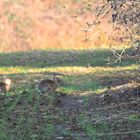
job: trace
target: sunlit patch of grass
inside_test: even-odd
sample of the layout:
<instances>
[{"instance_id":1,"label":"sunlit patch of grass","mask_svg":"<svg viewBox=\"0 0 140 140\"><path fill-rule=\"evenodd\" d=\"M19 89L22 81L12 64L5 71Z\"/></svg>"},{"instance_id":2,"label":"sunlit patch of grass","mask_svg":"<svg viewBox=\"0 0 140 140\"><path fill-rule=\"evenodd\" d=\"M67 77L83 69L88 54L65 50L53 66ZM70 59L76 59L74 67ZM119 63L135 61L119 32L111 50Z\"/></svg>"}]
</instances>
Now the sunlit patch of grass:
<instances>
[{"instance_id":1,"label":"sunlit patch of grass","mask_svg":"<svg viewBox=\"0 0 140 140\"><path fill-rule=\"evenodd\" d=\"M66 93L67 94L71 94L75 92L75 89L72 87L60 87L60 88L56 90L59 92Z\"/></svg>"},{"instance_id":2,"label":"sunlit patch of grass","mask_svg":"<svg viewBox=\"0 0 140 140\"><path fill-rule=\"evenodd\" d=\"M77 85L76 83L71 85L66 86L62 86L59 90L59 91L70 94L71 93L75 93L84 92L88 91L90 93L91 92L95 92L100 86L101 85L97 82L91 83L93 82L84 82L80 83L80 81Z\"/></svg>"},{"instance_id":3,"label":"sunlit patch of grass","mask_svg":"<svg viewBox=\"0 0 140 140\"><path fill-rule=\"evenodd\" d=\"M99 94L104 92L107 91L108 88L106 87L101 87L97 89L94 91L96 94Z\"/></svg>"},{"instance_id":4,"label":"sunlit patch of grass","mask_svg":"<svg viewBox=\"0 0 140 140\"><path fill-rule=\"evenodd\" d=\"M90 74L98 72L111 72L126 71L137 70L139 69L139 65L134 65L135 64L131 65L122 67L120 66L113 67L109 66L105 67L88 67L74 66L70 66L56 67L40 68L24 67L20 66L12 67L0 67L0 73L3 74L20 74L21 72L21 74L25 73L23 74L35 73L52 72L56 72L63 73L69 75L79 75Z\"/></svg>"},{"instance_id":5,"label":"sunlit patch of grass","mask_svg":"<svg viewBox=\"0 0 140 140\"><path fill-rule=\"evenodd\" d=\"M91 78L91 75L77 75L73 76L67 75L69 76L65 76L63 80L67 83L63 85L57 90L68 94L76 93L74 94L80 93L91 94L95 94L95 93L97 94L105 91L106 89L107 91L107 87L102 86L99 80L97 80L96 76L95 76ZM95 81L94 79L95 77Z\"/></svg>"},{"instance_id":6,"label":"sunlit patch of grass","mask_svg":"<svg viewBox=\"0 0 140 140\"><path fill-rule=\"evenodd\" d=\"M57 90L68 94L75 93L87 92L92 93L99 93L103 92L108 89L107 88L107 84L104 85L104 81L109 84L109 81L112 81L111 77L123 75L124 76L129 74L129 76L133 76L135 73L132 71L138 70L140 66L136 65L129 65L131 66L127 66L121 67L122 66L110 67L112 66L104 67L84 67L76 66L58 67L40 68L20 67L1 67L0 69L0 73L11 77L14 81L13 87L14 86L8 94L14 95L16 94L20 94L24 91L32 92L36 92L35 89L35 84L36 86L35 80L39 80L46 77L50 76L54 73L58 73L63 74L65 75L61 77L65 85L61 84ZM51 74L49 76L49 73L53 73ZM106 77L105 79L103 78Z\"/></svg>"},{"instance_id":7,"label":"sunlit patch of grass","mask_svg":"<svg viewBox=\"0 0 140 140\"><path fill-rule=\"evenodd\" d=\"M80 42L76 47L74 46L67 46L69 45L61 46L62 47L55 45L57 46L50 46L52 47L46 46L48 47L43 46L43 47L40 46L37 48L32 48L32 50L37 50L38 48L42 50L45 51L63 51L67 50L69 51L71 50L74 51L72 50L76 51L87 50L85 51L89 50L104 49L109 49L110 46L108 44L94 45L96 44L92 45L94 44L87 46L89 45L86 45L83 43L80 44ZM120 50L126 48L126 49L131 47L130 45L124 44L121 44L117 45L113 45L112 47L117 50Z\"/></svg>"}]
</instances>

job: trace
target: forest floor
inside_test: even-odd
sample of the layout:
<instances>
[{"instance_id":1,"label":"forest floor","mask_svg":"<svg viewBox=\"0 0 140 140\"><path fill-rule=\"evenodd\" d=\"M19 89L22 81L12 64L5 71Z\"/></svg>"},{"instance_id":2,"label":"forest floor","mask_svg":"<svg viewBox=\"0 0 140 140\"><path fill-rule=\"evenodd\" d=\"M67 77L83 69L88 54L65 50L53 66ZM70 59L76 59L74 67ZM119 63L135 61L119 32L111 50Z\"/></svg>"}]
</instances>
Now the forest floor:
<instances>
[{"instance_id":1,"label":"forest floor","mask_svg":"<svg viewBox=\"0 0 140 140\"><path fill-rule=\"evenodd\" d=\"M5 76L11 78L13 82L11 90L7 93L3 95L0 95L0 140L117 140L115 139L124 140L140 140L140 134L140 77L139 66L140 62L132 59L125 59L120 63L111 63L109 58L114 59L112 54L108 49L95 50L84 50L78 51L69 50L49 51L41 50L29 52L4 53L0 54L0 77ZM46 77L52 77L54 74L62 80L62 82L54 93L48 94L40 94L36 88L36 82Z\"/></svg>"}]
</instances>

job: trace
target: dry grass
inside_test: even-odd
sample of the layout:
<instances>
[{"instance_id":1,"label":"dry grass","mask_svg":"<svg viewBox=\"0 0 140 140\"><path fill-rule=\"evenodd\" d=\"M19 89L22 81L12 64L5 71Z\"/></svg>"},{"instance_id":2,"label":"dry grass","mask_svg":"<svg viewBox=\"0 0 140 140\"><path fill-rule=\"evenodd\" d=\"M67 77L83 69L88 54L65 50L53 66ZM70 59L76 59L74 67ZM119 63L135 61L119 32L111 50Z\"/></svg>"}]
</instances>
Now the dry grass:
<instances>
[{"instance_id":1,"label":"dry grass","mask_svg":"<svg viewBox=\"0 0 140 140\"><path fill-rule=\"evenodd\" d=\"M37 49L86 49L106 47L108 48L110 44L118 45L122 46L122 42L120 40L114 41L110 38L116 34L118 37L118 35L112 28L111 24L107 23L108 17L102 24L97 27L93 28L93 30L89 32L89 37L91 37L91 40L87 42L84 42L85 38L85 33L81 30L86 26L86 22L90 19L91 20L93 16L91 15L79 15L77 23L72 17L76 10L83 6L82 2L78 1L65 1L62 3L56 0L52 2L51 0L44 0L42 1L38 0L34 2L22 1L24 0L18 1L12 1L6 0L8 1L1 1L0 4L1 12L0 35L0 51L2 52L25 51ZM64 10L64 4L67 7Z\"/></svg>"}]
</instances>

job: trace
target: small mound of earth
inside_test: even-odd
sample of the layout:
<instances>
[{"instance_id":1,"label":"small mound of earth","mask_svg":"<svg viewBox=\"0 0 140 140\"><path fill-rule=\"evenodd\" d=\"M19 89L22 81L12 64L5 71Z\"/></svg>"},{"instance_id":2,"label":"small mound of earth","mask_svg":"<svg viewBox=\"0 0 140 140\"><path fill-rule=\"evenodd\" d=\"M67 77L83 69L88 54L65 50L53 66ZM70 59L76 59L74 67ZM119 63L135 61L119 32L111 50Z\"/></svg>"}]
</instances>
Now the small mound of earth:
<instances>
[{"instance_id":1,"label":"small mound of earth","mask_svg":"<svg viewBox=\"0 0 140 140\"><path fill-rule=\"evenodd\" d=\"M125 84L120 86L116 86L116 87L111 89L111 88L107 91L99 96L99 98L100 98L102 102L107 103L115 103L126 102L135 100L139 99L140 95L140 84L138 83L127 83L129 84Z\"/></svg>"},{"instance_id":2,"label":"small mound of earth","mask_svg":"<svg viewBox=\"0 0 140 140\"><path fill-rule=\"evenodd\" d=\"M114 87L116 88L111 88L104 92L104 93L96 95L89 95L87 96L87 100L83 99L85 98L81 96L70 96L60 97L60 99L62 107L67 108L65 109L79 110L81 107L81 109L86 106L90 108L92 106L94 109L103 106L113 104L127 103L128 102L139 101L140 93L140 84L138 83L130 83L119 86Z\"/></svg>"}]
</instances>

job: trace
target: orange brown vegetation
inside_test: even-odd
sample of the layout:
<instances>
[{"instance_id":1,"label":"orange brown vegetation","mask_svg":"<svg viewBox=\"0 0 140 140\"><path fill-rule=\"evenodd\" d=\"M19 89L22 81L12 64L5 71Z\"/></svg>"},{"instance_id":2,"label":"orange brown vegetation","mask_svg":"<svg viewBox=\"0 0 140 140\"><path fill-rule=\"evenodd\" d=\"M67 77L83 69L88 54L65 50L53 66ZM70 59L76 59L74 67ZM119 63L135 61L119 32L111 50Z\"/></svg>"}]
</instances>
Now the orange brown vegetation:
<instances>
[{"instance_id":1,"label":"orange brown vegetation","mask_svg":"<svg viewBox=\"0 0 140 140\"><path fill-rule=\"evenodd\" d=\"M119 40L115 41L112 39L115 33L113 29L111 24L107 22L108 17L103 19L103 23L93 28L93 30L89 32L89 36L91 37L91 41L87 42L84 42L85 36L84 32L82 30L85 25L85 22L90 20L96 17L89 13L85 14L80 17L78 17L78 21L76 23L73 17L74 15L74 11L79 10L82 5L81 5L80 1L76 1L72 0L70 1L64 0L60 2L57 0L51 1L53 0L32 0L28 1L23 0L19 1L12 1L6 0L8 1L0 1L0 7L1 11L0 16L0 51L24 51L33 49L60 48L68 49L71 48L92 48L96 46L100 46L104 45L109 46L110 43L122 42Z\"/></svg>"}]
</instances>

